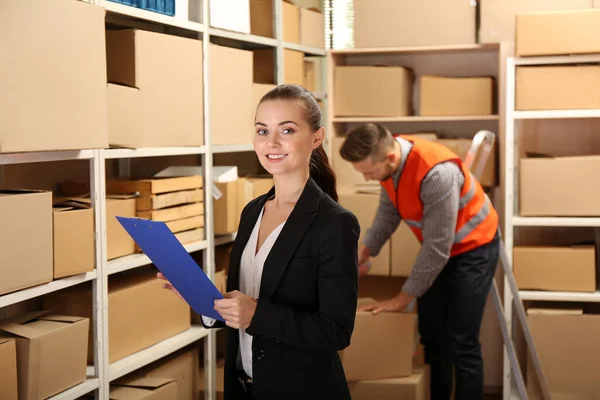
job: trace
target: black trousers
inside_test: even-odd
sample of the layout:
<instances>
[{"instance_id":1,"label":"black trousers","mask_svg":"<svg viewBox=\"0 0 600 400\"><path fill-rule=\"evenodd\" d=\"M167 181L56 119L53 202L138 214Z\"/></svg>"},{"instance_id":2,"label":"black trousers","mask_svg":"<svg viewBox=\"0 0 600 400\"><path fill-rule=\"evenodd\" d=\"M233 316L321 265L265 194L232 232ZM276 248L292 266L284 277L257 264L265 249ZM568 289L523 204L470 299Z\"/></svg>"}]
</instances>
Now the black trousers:
<instances>
[{"instance_id":1,"label":"black trousers","mask_svg":"<svg viewBox=\"0 0 600 400\"><path fill-rule=\"evenodd\" d=\"M431 400L450 400L452 389L453 367L456 382L455 395L456 400L483 400L483 363L479 338L482 319L485 305L494 277L499 255L499 239L497 235L492 242L468 252L450 258L448 262L429 290L418 301L418 315L419 331L425 355L425 362L430 365L431 375Z\"/></svg>"}]
</instances>

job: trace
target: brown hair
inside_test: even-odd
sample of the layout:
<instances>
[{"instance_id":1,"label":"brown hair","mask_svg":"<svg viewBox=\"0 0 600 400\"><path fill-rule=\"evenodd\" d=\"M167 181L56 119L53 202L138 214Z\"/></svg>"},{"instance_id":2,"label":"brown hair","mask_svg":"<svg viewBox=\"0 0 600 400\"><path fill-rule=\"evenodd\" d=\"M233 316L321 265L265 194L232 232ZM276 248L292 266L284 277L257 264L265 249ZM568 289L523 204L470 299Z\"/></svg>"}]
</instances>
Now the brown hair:
<instances>
[{"instance_id":1,"label":"brown hair","mask_svg":"<svg viewBox=\"0 0 600 400\"><path fill-rule=\"evenodd\" d=\"M323 126L322 121L322 113L320 107L312 93L300 85L292 84L284 84L278 86L267 93L260 99L259 105L263 102L269 100L296 100L304 111L304 117L310 128L311 132L315 132ZM329 163L328 157L322 145L312 151L309 168L310 177L318 184L321 189L335 201L338 202L338 195L336 189L336 176Z\"/></svg>"},{"instance_id":2,"label":"brown hair","mask_svg":"<svg viewBox=\"0 0 600 400\"><path fill-rule=\"evenodd\" d=\"M366 123L358 126L350 131L340 149L340 155L345 160L353 163L363 161L370 157L374 162L382 161L385 157L386 153L393 145L393 137L387 128L375 123Z\"/></svg>"}]
</instances>

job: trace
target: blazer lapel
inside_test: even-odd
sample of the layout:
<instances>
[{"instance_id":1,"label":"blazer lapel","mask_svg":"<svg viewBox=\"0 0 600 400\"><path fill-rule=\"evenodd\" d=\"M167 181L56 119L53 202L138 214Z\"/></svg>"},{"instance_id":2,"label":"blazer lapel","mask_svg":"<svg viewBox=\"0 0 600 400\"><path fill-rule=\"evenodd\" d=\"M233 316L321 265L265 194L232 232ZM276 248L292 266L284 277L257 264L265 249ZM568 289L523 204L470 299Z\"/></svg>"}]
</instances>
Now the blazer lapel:
<instances>
[{"instance_id":1,"label":"blazer lapel","mask_svg":"<svg viewBox=\"0 0 600 400\"><path fill-rule=\"evenodd\" d=\"M232 248L229 266L229 274L227 284L227 291L239 290L239 282L241 259L244 250L247 244L259 216L266 202L274 193L274 188L273 188L258 201L249 209L248 209L244 219L240 221L240 223L234 244Z\"/></svg>"},{"instance_id":2,"label":"blazer lapel","mask_svg":"<svg viewBox=\"0 0 600 400\"><path fill-rule=\"evenodd\" d=\"M272 296L292 257L296 249L315 218L323 192L312 178L309 179L298 201L273 246L265 262L262 275L260 293L260 297L268 299Z\"/></svg>"}]
</instances>

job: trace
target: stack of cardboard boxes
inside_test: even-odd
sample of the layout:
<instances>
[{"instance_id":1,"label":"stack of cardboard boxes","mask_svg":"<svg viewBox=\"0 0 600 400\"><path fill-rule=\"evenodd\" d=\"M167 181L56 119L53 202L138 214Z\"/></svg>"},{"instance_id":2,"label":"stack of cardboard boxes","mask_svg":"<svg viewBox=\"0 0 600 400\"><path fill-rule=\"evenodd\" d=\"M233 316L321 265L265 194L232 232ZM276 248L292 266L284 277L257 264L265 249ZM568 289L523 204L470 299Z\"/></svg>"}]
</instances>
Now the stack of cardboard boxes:
<instances>
[{"instance_id":1,"label":"stack of cardboard boxes","mask_svg":"<svg viewBox=\"0 0 600 400\"><path fill-rule=\"evenodd\" d=\"M45 311L23 314L0 323L0 394L0 398L8 400L36 400L45 399L86 381L86 351L88 344L89 318L51 314Z\"/></svg>"},{"instance_id":2,"label":"stack of cardboard boxes","mask_svg":"<svg viewBox=\"0 0 600 400\"><path fill-rule=\"evenodd\" d=\"M600 217L600 210L597 199L600 195L597 185L591 184L600 171L600 161L596 122L589 121L557 122L532 121L522 125L523 134L519 164L519 215L529 217ZM591 372L595 361L600 355L594 336L600 328L599 308L592 304L585 306L576 303L556 304L533 304L528 311L528 320L552 396L568 398L592 398L600 391L597 376ZM524 289L594 293L597 289L598 251L590 234L585 241L580 241L579 232L571 231L561 235L551 234L547 240L539 239L537 243L515 246L513 266L518 287ZM563 66L517 66L516 85L516 109L520 111L555 110L600 110L600 69L595 65L567 65ZM600 53L600 42L597 38L600 27L600 10L592 9L589 0L583 8L575 10L521 13L516 16L516 52L519 57ZM530 397L539 396L539 387L535 371L529 361L527 373L527 386Z\"/></svg>"},{"instance_id":3,"label":"stack of cardboard boxes","mask_svg":"<svg viewBox=\"0 0 600 400\"><path fill-rule=\"evenodd\" d=\"M107 181L106 186L107 193L114 195L136 195L136 217L145 219L164 222L175 235L182 244L204 240L204 207L203 176L184 176L184 177L136 179L111 179Z\"/></svg>"},{"instance_id":4,"label":"stack of cardboard boxes","mask_svg":"<svg viewBox=\"0 0 600 400\"><path fill-rule=\"evenodd\" d=\"M350 346L339 353L350 387L352 398L357 400L399 398L410 400L428 400L429 378L428 365L416 365L413 359L413 355L417 346L418 338L416 331L416 313L385 313L374 315L370 312L357 311L355 324ZM366 305L375 300L363 297L359 302L359 306Z\"/></svg>"}]
</instances>

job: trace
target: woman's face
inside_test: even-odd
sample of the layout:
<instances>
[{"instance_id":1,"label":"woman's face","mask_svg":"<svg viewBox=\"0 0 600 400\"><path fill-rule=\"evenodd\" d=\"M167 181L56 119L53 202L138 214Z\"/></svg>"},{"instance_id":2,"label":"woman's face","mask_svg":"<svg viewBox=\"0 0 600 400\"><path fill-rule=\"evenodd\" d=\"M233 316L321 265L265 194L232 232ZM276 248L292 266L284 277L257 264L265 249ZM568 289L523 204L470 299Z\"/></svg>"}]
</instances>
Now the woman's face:
<instances>
[{"instance_id":1,"label":"woman's face","mask_svg":"<svg viewBox=\"0 0 600 400\"><path fill-rule=\"evenodd\" d=\"M318 147L323 139L323 128L313 133L304 117L304 111L296 100L268 100L260 104L256 112L254 146L255 151L262 166L272 175L285 174L308 170L312 150Z\"/></svg>"}]
</instances>

